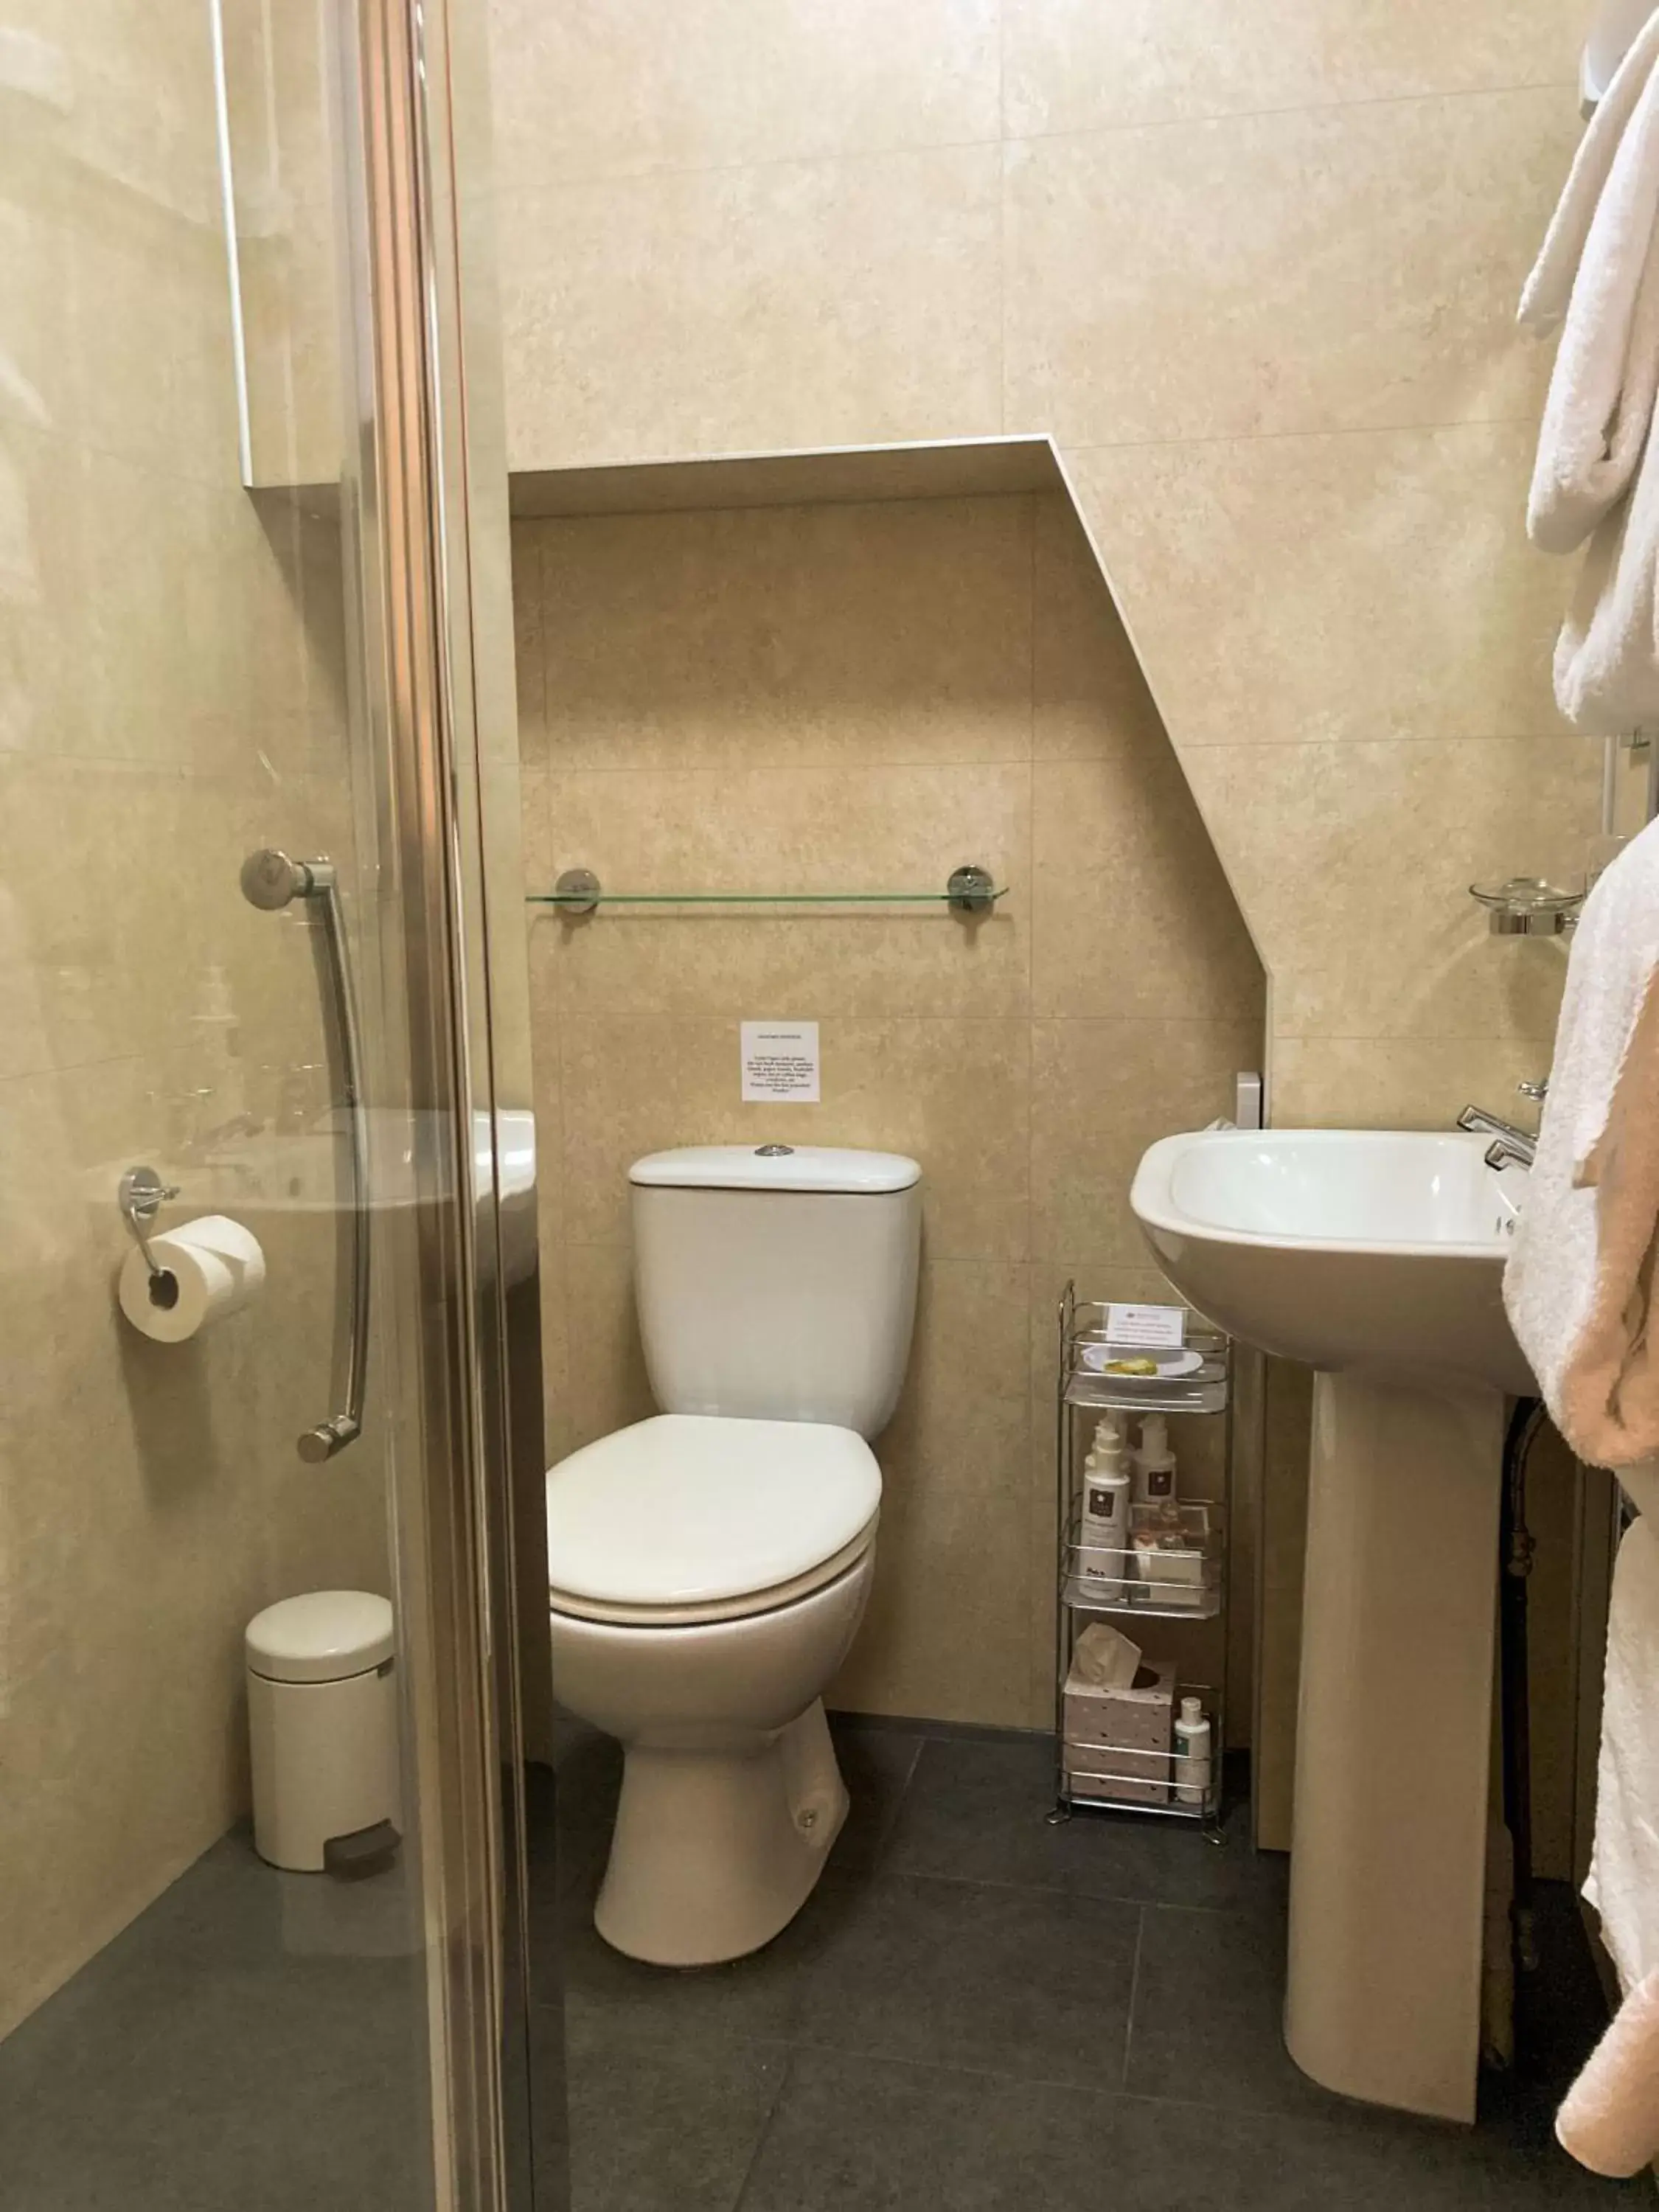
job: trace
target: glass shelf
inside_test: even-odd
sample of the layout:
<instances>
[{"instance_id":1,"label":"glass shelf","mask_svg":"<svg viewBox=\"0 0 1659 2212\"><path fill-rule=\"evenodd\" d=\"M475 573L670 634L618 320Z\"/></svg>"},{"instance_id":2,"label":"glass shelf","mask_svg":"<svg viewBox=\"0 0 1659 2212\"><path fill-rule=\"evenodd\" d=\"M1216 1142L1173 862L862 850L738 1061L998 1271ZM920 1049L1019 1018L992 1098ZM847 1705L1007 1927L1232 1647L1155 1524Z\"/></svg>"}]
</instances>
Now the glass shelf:
<instances>
[{"instance_id":1,"label":"glass shelf","mask_svg":"<svg viewBox=\"0 0 1659 2212\"><path fill-rule=\"evenodd\" d=\"M1222 1502L1187 1498L1181 1501L1179 1541L1165 1537L1160 1547L1147 1548L1146 1534L1161 1529L1160 1509L1142 1502L1130 1508L1133 1542L1121 1547L1093 1546L1082 1540L1080 1518L1073 1516L1061 1561L1061 1602L1074 1611L1098 1614L1133 1614L1189 1621L1213 1619L1221 1609L1225 1516Z\"/></svg>"},{"instance_id":2,"label":"glass shelf","mask_svg":"<svg viewBox=\"0 0 1659 2212\"><path fill-rule=\"evenodd\" d=\"M1222 1609L1219 1588L1192 1586L1196 1603L1175 1603L1155 1584L1139 1588L1127 1582L1121 1586L1126 1594L1114 1597L1101 1594L1099 1585L1079 1575L1072 1573L1062 1584L1061 1601L1071 1611L1093 1615L1149 1617L1174 1621L1196 1622L1214 1620Z\"/></svg>"},{"instance_id":3,"label":"glass shelf","mask_svg":"<svg viewBox=\"0 0 1659 2212\"><path fill-rule=\"evenodd\" d=\"M605 890L597 896L578 891L526 894L526 903L586 907L592 904L672 905L736 904L739 905L924 904L958 903L957 896L946 891L921 892L834 891L781 893L689 891L640 893ZM993 886L975 896L989 902L1007 896L1008 886Z\"/></svg>"},{"instance_id":4,"label":"glass shelf","mask_svg":"<svg viewBox=\"0 0 1659 2212\"><path fill-rule=\"evenodd\" d=\"M867 891L836 890L780 892L726 890L628 892L606 890L593 870L571 867L560 873L550 892L527 894L526 903L556 907L574 916L589 916L603 906L616 904L653 907L738 906L817 907L846 905L944 905L958 915L978 919L994 912L996 902L1007 894L1007 887L996 885L989 871L977 864L963 864L952 871L943 889L931 891Z\"/></svg>"}]
</instances>

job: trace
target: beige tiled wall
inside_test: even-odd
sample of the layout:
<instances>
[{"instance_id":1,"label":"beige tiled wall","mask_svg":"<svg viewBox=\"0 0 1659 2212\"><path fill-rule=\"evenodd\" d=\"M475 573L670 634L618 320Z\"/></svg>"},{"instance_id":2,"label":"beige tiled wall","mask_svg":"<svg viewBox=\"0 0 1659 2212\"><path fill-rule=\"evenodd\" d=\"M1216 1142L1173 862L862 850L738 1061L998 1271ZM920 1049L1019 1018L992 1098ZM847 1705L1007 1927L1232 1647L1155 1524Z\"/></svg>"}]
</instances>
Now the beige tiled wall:
<instances>
[{"instance_id":1,"label":"beige tiled wall","mask_svg":"<svg viewBox=\"0 0 1659 2212\"><path fill-rule=\"evenodd\" d=\"M605 912L585 922L544 913L531 922L554 1447L563 1449L650 1410L630 1305L625 1169L639 1152L680 1141L809 1139L911 1151L925 1167L925 1262L916 1349L902 1408L879 1449L887 1480L876 1597L836 1698L870 1709L988 1722L1042 1723L1051 1709L1052 1312L1064 1279L1132 1292L1151 1280L1126 1203L1128 1169L1148 1140L1227 1110L1235 1070L1259 1061L1262 975L1076 519L1061 496L1047 495L521 523L515 532L529 866L532 878L583 864L615 888L927 888L972 858L1010 887L994 919L969 927L941 910ZM820 1021L824 1097L817 1107L739 1103L738 1022L771 1015Z\"/></svg>"},{"instance_id":2,"label":"beige tiled wall","mask_svg":"<svg viewBox=\"0 0 1659 2212\"><path fill-rule=\"evenodd\" d=\"M822 9L807 0L703 0L663 20L647 0L593 12L495 0L509 408L514 466L526 469L812 443L1048 431L1056 438L1176 748L1273 979L1273 1114L1280 1121L1442 1123L1471 1095L1499 1105L1547 1060L1561 962L1551 945L1487 939L1463 888L1476 873L1574 867L1596 819L1596 750L1558 725L1547 672L1566 578L1524 544L1523 495L1547 358L1514 329L1513 304L1577 140L1581 0L999 0ZM1288 1738L1295 1625L1285 1620L1273 1706ZM1049 1079L1060 1088L1092 1077L1080 1030ZM1054 1205L1085 1221L1087 1192L1056 1177ZM1299 1539L1294 1491L1279 1497L1281 1553Z\"/></svg>"},{"instance_id":3,"label":"beige tiled wall","mask_svg":"<svg viewBox=\"0 0 1659 2212\"><path fill-rule=\"evenodd\" d=\"M308 943L297 915L258 915L238 895L240 859L258 842L338 850L343 800L338 557L330 532L291 516L260 518L240 489L207 10L169 0L150 9L46 10L40 98L0 86L0 213L8 309L0 325L0 2033L27 2011L222 1832L246 1804L240 1634L250 1614L280 1594L383 1576L382 1498L367 1455L319 1471L301 1467L292 1441L329 1386L334 1229L327 1218L247 1215L267 1249L268 1282L259 1305L174 1350L142 1342L117 1316L112 1285L127 1244L114 1205L117 1176L139 1161L176 1170L185 1188L164 1220L198 1212L204 1133L245 1109L270 1119L321 1104L325 1054Z\"/></svg>"}]
</instances>

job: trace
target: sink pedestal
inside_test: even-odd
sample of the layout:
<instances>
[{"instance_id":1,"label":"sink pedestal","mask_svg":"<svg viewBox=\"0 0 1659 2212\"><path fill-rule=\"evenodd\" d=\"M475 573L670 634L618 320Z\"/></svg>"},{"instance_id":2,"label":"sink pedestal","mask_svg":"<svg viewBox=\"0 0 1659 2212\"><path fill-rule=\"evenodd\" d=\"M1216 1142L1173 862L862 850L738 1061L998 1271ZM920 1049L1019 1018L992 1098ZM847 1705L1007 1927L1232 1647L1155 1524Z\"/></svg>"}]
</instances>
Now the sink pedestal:
<instances>
[{"instance_id":1,"label":"sink pedestal","mask_svg":"<svg viewBox=\"0 0 1659 2212\"><path fill-rule=\"evenodd\" d=\"M1316 1376L1295 1796L1285 2034L1297 2064L1321 2085L1353 2098L1468 2123L1474 2116L1479 2048L1498 1543L1504 1404L1498 1390L1461 1382L1412 1385L1346 1372Z\"/></svg>"}]
</instances>

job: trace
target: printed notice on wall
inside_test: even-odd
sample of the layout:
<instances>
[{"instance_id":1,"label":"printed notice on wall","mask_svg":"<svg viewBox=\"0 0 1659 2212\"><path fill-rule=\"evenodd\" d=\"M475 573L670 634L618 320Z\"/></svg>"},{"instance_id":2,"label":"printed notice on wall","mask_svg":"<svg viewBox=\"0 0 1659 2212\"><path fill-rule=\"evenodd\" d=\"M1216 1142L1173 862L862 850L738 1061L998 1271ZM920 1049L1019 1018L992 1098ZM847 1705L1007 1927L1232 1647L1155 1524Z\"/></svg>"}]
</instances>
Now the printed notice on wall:
<instances>
[{"instance_id":1,"label":"printed notice on wall","mask_svg":"<svg viewBox=\"0 0 1659 2212\"><path fill-rule=\"evenodd\" d=\"M820 1059L817 1023L744 1022L741 1023L741 1097L744 1103L787 1100L806 1103L820 1103Z\"/></svg>"},{"instance_id":2,"label":"printed notice on wall","mask_svg":"<svg viewBox=\"0 0 1659 2212\"><path fill-rule=\"evenodd\" d=\"M1182 1346L1184 1340L1185 1310L1180 1307L1115 1303L1108 1306L1107 1337L1113 1346L1133 1346L1149 1348Z\"/></svg>"}]
</instances>

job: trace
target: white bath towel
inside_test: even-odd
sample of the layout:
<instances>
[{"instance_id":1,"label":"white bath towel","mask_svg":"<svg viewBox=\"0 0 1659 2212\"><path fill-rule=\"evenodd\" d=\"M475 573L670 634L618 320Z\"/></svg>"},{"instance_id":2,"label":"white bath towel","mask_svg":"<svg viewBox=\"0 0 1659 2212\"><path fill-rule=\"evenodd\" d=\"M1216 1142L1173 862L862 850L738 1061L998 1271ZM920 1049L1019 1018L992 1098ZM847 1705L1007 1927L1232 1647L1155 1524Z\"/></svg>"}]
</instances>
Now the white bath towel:
<instances>
[{"instance_id":1,"label":"white bath towel","mask_svg":"<svg viewBox=\"0 0 1659 2212\"><path fill-rule=\"evenodd\" d=\"M1575 550L1604 520L1632 484L1647 442L1659 380L1659 65L1650 58L1633 110L1615 143L1574 274L1542 420L1528 505L1528 534L1543 550L1564 554ZM1530 297L1540 310L1554 302L1559 287L1539 275L1555 258L1548 239L1522 307L1525 322ZM1659 47L1658 16L1632 55ZM1562 206L1575 199L1577 164ZM1604 118L1604 107L1591 125L1591 137ZM1629 61L1617 82L1626 83Z\"/></svg>"},{"instance_id":2,"label":"white bath towel","mask_svg":"<svg viewBox=\"0 0 1659 2212\"><path fill-rule=\"evenodd\" d=\"M1657 822L1632 841L1591 890L1573 940L1539 1145L1504 1280L1505 1307L1557 1425L1580 1458L1615 1469L1659 1454L1659 1316L1649 1331L1659 1250L1659 831Z\"/></svg>"},{"instance_id":3,"label":"white bath towel","mask_svg":"<svg viewBox=\"0 0 1659 2212\"><path fill-rule=\"evenodd\" d=\"M1535 265L1523 290L1518 317L1523 325L1546 336L1558 328L1565 316L1595 211L1626 127L1659 58L1659 8L1656 9L1627 51L1582 138L1568 179Z\"/></svg>"},{"instance_id":4,"label":"white bath towel","mask_svg":"<svg viewBox=\"0 0 1659 2212\"><path fill-rule=\"evenodd\" d=\"M1659 724L1659 435L1650 433L1633 485L1591 537L1553 652L1553 689L1558 708L1577 730L1606 737Z\"/></svg>"},{"instance_id":5,"label":"white bath towel","mask_svg":"<svg viewBox=\"0 0 1659 2212\"><path fill-rule=\"evenodd\" d=\"M1644 1516L1635 1521L1621 1541L1612 1586L1598 1780L1595 1844L1584 1893L1600 1916L1603 1940L1627 1995L1659 1970L1659 1527Z\"/></svg>"},{"instance_id":6,"label":"white bath towel","mask_svg":"<svg viewBox=\"0 0 1659 2212\"><path fill-rule=\"evenodd\" d=\"M1522 324L1541 332L1560 328L1561 336L1543 418L1528 503L1528 530L1540 549L1566 554L1589 540L1583 568L1554 654L1557 705L1578 728L1608 734L1659 718L1659 462L1652 434L1659 380L1659 9L1639 32L1590 123L1520 306Z\"/></svg>"},{"instance_id":7,"label":"white bath towel","mask_svg":"<svg viewBox=\"0 0 1659 2212\"><path fill-rule=\"evenodd\" d=\"M1651 1974L1632 1990L1561 2106L1555 2122L1558 2138L1573 2157L1591 2171L1607 2177L1632 2177L1659 2156L1659 1974Z\"/></svg>"}]
</instances>

